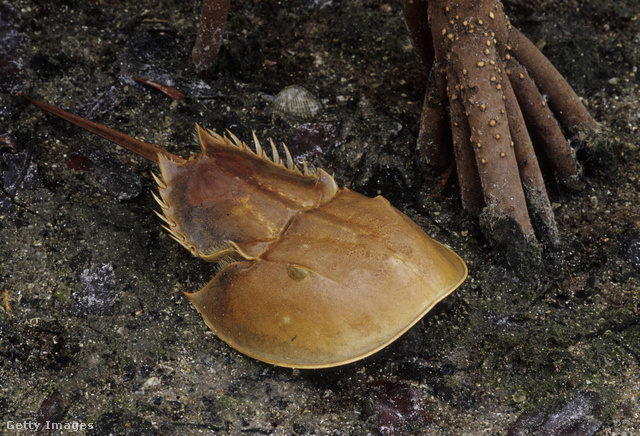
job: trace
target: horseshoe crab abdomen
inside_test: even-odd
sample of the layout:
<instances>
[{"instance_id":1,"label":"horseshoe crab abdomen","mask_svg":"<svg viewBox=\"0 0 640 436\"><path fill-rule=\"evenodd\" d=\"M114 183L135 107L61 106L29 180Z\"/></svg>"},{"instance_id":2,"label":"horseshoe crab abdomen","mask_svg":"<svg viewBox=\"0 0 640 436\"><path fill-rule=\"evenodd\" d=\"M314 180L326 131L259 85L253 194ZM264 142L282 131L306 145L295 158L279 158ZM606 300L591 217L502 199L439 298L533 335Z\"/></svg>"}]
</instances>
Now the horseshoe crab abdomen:
<instances>
[{"instance_id":1,"label":"horseshoe crab abdomen","mask_svg":"<svg viewBox=\"0 0 640 436\"><path fill-rule=\"evenodd\" d=\"M270 243L278 238L290 221L299 211L316 207L331 199L338 189L332 177L322 171L318 174L304 174L271 161L261 152L260 156L250 151L243 143L233 144L226 138L216 137L200 128L198 132L204 152L181 164L162 157L159 162L163 179L160 188L164 216L169 224L172 235L195 255L210 260L219 260L215 253L226 249L230 240L248 255L258 255Z\"/></svg>"}]
</instances>

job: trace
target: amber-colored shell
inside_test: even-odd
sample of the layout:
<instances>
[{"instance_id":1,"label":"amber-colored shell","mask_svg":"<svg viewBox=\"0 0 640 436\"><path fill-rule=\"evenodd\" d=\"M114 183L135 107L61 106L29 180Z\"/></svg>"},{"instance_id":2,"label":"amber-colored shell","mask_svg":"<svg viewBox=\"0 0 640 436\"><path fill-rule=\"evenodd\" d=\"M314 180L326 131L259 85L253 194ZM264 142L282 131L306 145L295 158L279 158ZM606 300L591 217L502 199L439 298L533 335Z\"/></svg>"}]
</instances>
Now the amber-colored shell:
<instances>
[{"instance_id":1,"label":"amber-colored shell","mask_svg":"<svg viewBox=\"0 0 640 436\"><path fill-rule=\"evenodd\" d=\"M419 227L380 196L371 199L338 187L332 177L322 170L310 175L305 163L302 174L295 165L286 147L286 166L279 158L275 145L271 142L272 159L267 158L254 134L255 153L232 135L232 141L197 127L202 153L185 160L163 149L24 95L20 94L34 105L120 145L161 165L162 179L157 178L160 194L156 199L164 211L159 214L171 236L198 258L227 265L199 292L186 294L209 326L220 338L239 351L260 360L282 366L300 368L321 368L346 364L371 355L396 339L422 318L432 307L458 287L467 277L467 266L453 251L428 237Z\"/></svg>"},{"instance_id":2,"label":"amber-colored shell","mask_svg":"<svg viewBox=\"0 0 640 436\"><path fill-rule=\"evenodd\" d=\"M203 153L181 163L159 156L163 181L159 181L163 216L173 237L198 257L212 261L228 258L230 262L199 292L186 294L209 326L220 338L239 351L262 361L286 367L305 368L331 367L352 362L375 353L396 339L422 318L432 307L458 287L466 278L467 266L452 250L428 237L419 227L382 197L368 198L346 189L339 189L331 176L321 170L316 174L302 173L295 168L287 151L287 166L275 155L273 161L267 158L256 139L256 154L234 137L234 142L197 127Z\"/></svg>"}]
</instances>

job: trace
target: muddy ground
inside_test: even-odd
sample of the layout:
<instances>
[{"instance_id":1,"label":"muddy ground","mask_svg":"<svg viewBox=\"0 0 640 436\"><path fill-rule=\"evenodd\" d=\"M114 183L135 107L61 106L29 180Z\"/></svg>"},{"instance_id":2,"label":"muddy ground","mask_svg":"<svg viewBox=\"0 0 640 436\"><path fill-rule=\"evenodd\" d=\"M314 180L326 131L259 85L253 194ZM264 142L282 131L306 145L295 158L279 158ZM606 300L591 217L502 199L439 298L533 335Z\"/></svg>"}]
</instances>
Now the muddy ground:
<instances>
[{"instance_id":1,"label":"muddy ground","mask_svg":"<svg viewBox=\"0 0 640 436\"><path fill-rule=\"evenodd\" d=\"M0 4L0 124L3 195L0 212L0 292L5 293L0 314L0 410L2 431L15 435L15 426L54 423L89 435L256 434L593 435L640 434L640 281L639 124L640 7L637 2L512 0L505 3L513 23L538 44L579 93L597 120L604 124L616 160L592 159L584 163L588 186L575 195L547 181L564 245L561 251L545 250L541 271L518 276L484 238L476 220L463 212L454 178L441 193L438 180L426 175L414 149L426 76L410 47L398 2L321 0L275 1L233 0L221 56L209 77L196 76L190 61L201 1L52 1L19 0ZM336 369L317 371L282 369L247 358L222 343L207 328L182 292L199 290L216 271L172 242L153 213L153 164L37 110L14 94L21 91L187 156L199 150L193 136L195 122L221 132L226 127L247 140L253 128L261 138L284 140L296 155L335 174L337 182L369 196L382 194L435 238L454 248L469 263L469 279L396 343L371 358ZM323 102L323 112L304 124L272 115L269 103L283 87L301 84ZM134 74L173 86L187 95L180 103L131 79Z\"/></svg>"}]
</instances>

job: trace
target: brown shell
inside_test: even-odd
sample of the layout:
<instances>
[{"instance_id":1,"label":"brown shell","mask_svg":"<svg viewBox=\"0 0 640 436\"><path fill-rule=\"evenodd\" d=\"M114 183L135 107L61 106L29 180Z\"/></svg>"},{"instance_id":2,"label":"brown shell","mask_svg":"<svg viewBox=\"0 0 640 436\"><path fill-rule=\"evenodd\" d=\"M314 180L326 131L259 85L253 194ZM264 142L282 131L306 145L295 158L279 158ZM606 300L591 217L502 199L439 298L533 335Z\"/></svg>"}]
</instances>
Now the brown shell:
<instances>
[{"instance_id":1,"label":"brown shell","mask_svg":"<svg viewBox=\"0 0 640 436\"><path fill-rule=\"evenodd\" d=\"M337 187L332 177L321 170L316 174L300 173L288 157L288 168L274 155L274 162L266 158L256 140L257 154L235 138L235 143L197 127L203 153L181 163L159 157L163 180L159 184L164 217L172 236L196 256L208 260L233 259L201 291L187 295L209 326L222 340L243 353L260 360L281 366L301 368L323 368L349 363L375 353L396 339L423 317L432 307L458 287L466 278L467 266L453 251L430 238L414 223L382 197L370 198Z\"/></svg>"},{"instance_id":2,"label":"brown shell","mask_svg":"<svg viewBox=\"0 0 640 436\"><path fill-rule=\"evenodd\" d=\"M161 148L24 95L20 94L34 105L120 145L160 165L163 180L157 178L160 194L156 199L163 209L162 217L171 236L197 257L227 265L200 291L187 295L211 329L232 347L259 360L286 367L319 368L341 365L369 356L394 341L466 279L467 266L453 251L428 237L419 227L380 196L371 199L338 187L332 177L322 170L315 174L298 170L286 148L286 165L280 160L275 145L271 141L272 159L268 159L254 135L255 153L232 135L233 141L197 127L202 153L185 160Z\"/></svg>"}]
</instances>

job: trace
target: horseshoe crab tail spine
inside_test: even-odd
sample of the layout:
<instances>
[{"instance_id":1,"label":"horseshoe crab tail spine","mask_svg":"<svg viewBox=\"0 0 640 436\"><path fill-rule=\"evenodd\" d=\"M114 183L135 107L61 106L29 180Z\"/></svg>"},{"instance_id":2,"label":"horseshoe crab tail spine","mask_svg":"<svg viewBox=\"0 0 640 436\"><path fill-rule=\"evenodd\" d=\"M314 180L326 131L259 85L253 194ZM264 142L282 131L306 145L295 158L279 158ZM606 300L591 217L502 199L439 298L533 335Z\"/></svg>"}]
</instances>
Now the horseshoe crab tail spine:
<instances>
[{"instance_id":1,"label":"horseshoe crab tail spine","mask_svg":"<svg viewBox=\"0 0 640 436\"><path fill-rule=\"evenodd\" d=\"M171 161L178 163L184 162L184 159L169 152L153 144L150 144L103 125L70 113L61 109L25 95L20 92L16 93L37 107L93 133L100 136L137 154L158 164L159 160L158 155L161 154Z\"/></svg>"}]
</instances>

